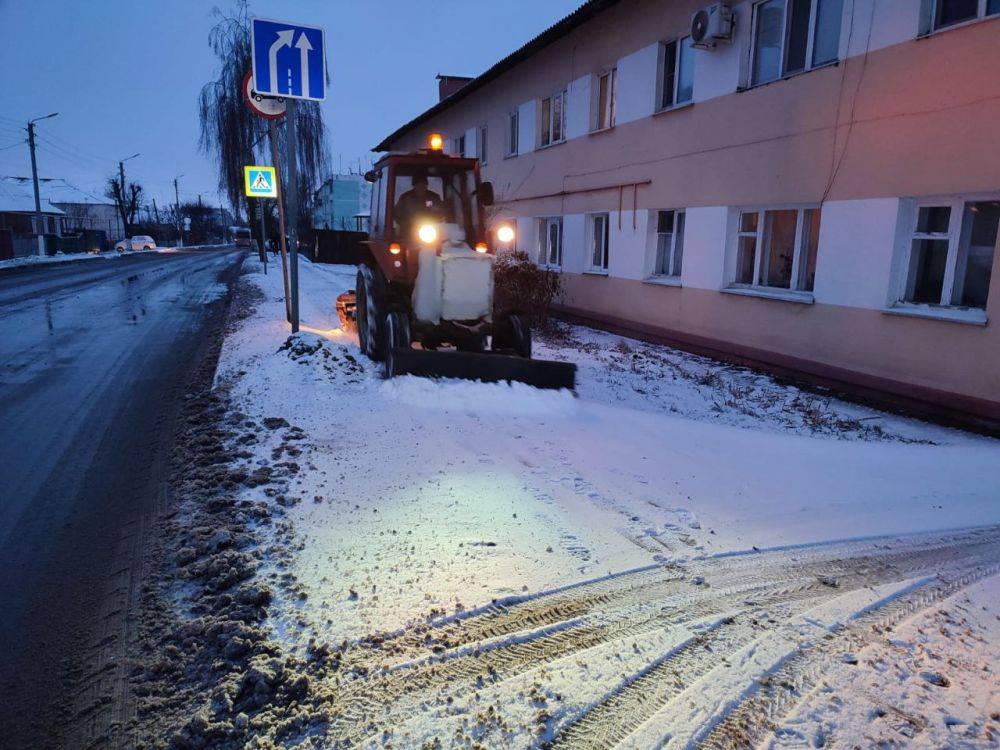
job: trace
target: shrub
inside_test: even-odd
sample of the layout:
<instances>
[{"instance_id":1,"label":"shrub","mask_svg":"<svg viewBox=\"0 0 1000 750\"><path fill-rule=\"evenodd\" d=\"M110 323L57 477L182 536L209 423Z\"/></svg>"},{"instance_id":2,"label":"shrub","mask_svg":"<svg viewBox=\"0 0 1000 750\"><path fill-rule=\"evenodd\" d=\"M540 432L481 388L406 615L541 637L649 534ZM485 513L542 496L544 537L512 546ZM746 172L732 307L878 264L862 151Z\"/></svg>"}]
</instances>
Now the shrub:
<instances>
[{"instance_id":1,"label":"shrub","mask_svg":"<svg viewBox=\"0 0 1000 750\"><path fill-rule=\"evenodd\" d=\"M512 251L497 254L494 265L495 292L494 297L494 316L498 317L506 314L515 313L526 316L533 326L543 326L548 322L551 305L561 294L561 282L558 274L549 270L541 268L530 259L527 253L520 251Z\"/></svg>"}]
</instances>

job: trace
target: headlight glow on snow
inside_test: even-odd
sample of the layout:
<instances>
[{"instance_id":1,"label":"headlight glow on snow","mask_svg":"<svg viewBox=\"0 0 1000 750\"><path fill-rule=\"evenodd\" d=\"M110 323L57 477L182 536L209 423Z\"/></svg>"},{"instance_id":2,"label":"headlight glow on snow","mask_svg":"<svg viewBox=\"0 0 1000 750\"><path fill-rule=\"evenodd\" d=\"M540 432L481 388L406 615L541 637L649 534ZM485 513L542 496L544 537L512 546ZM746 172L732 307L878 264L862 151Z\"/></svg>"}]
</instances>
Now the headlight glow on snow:
<instances>
[{"instance_id":1,"label":"headlight glow on snow","mask_svg":"<svg viewBox=\"0 0 1000 750\"><path fill-rule=\"evenodd\" d=\"M432 224L421 224L418 230L418 236L421 241L426 244L431 244L437 239L438 233L437 228Z\"/></svg>"}]
</instances>

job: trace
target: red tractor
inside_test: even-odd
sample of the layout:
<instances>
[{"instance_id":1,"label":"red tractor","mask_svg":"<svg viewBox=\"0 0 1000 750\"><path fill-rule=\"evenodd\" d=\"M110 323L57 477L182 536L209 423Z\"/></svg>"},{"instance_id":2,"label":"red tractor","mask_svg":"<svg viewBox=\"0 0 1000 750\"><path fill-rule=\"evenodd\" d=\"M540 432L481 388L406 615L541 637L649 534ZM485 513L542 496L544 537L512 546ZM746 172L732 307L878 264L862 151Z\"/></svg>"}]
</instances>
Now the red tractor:
<instances>
[{"instance_id":1,"label":"red tractor","mask_svg":"<svg viewBox=\"0 0 1000 750\"><path fill-rule=\"evenodd\" d=\"M382 361L386 378L401 374L499 381L514 380L541 387L573 389L575 382L575 364L531 359L531 333L527 320L516 314L493 317L495 238L487 225L484 209L493 203L492 184L481 181L477 159L449 156L440 151L440 136L434 135L429 149L407 154L393 153L379 160L365 178L373 184L370 233L358 271L355 298L338 299L340 309L354 307L361 349L371 360Z\"/></svg>"}]
</instances>

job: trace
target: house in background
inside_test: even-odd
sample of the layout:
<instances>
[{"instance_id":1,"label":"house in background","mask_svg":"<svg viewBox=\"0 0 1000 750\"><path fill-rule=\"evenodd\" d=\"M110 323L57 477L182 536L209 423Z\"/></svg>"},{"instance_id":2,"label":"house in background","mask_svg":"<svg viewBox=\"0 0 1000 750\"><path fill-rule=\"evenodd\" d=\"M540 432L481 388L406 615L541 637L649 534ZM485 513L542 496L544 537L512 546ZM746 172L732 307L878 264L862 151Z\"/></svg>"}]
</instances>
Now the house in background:
<instances>
[{"instance_id":1,"label":"house in background","mask_svg":"<svg viewBox=\"0 0 1000 750\"><path fill-rule=\"evenodd\" d=\"M329 230L367 231L366 217L368 213L371 193L371 185L365 181L362 175L352 174L338 174L326 179L314 195L313 228Z\"/></svg>"},{"instance_id":2,"label":"house in background","mask_svg":"<svg viewBox=\"0 0 1000 750\"><path fill-rule=\"evenodd\" d=\"M22 186L8 181L0 180L0 260L38 254L38 233L56 237L61 236L64 228L65 212L44 198L40 198L42 223L40 228L36 227L36 214L33 194Z\"/></svg>"},{"instance_id":3,"label":"house in background","mask_svg":"<svg viewBox=\"0 0 1000 750\"><path fill-rule=\"evenodd\" d=\"M517 223L517 246L562 275L562 312L586 322L763 367L968 422L1000 423L1000 279L997 243L1000 220L1000 75L1000 2L992 0L751 0L710 6L706 36L693 40L692 16L706 6L705 0L592 0L383 140L374 151L405 151L424 147L429 133L439 132L451 151L478 156L495 188L498 216Z\"/></svg>"},{"instance_id":4,"label":"house in background","mask_svg":"<svg viewBox=\"0 0 1000 750\"><path fill-rule=\"evenodd\" d=\"M86 202L70 202L57 200L52 204L64 212L66 232L76 232L84 230L93 230L105 232L108 239L112 241L116 241L124 237L124 230L116 204L110 203Z\"/></svg>"}]
</instances>

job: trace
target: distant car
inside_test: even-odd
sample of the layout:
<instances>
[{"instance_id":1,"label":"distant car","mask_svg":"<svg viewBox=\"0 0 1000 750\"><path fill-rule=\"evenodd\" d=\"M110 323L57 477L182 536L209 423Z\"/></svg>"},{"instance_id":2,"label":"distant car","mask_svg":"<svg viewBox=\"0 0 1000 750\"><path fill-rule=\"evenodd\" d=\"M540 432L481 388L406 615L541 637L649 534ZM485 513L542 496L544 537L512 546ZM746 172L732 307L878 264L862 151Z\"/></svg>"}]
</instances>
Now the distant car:
<instances>
[{"instance_id":1,"label":"distant car","mask_svg":"<svg viewBox=\"0 0 1000 750\"><path fill-rule=\"evenodd\" d=\"M129 250L137 251L140 250L149 250L156 249L156 244L152 237L143 235L137 235L128 240L119 241L115 246L116 251L121 252Z\"/></svg>"}]
</instances>

